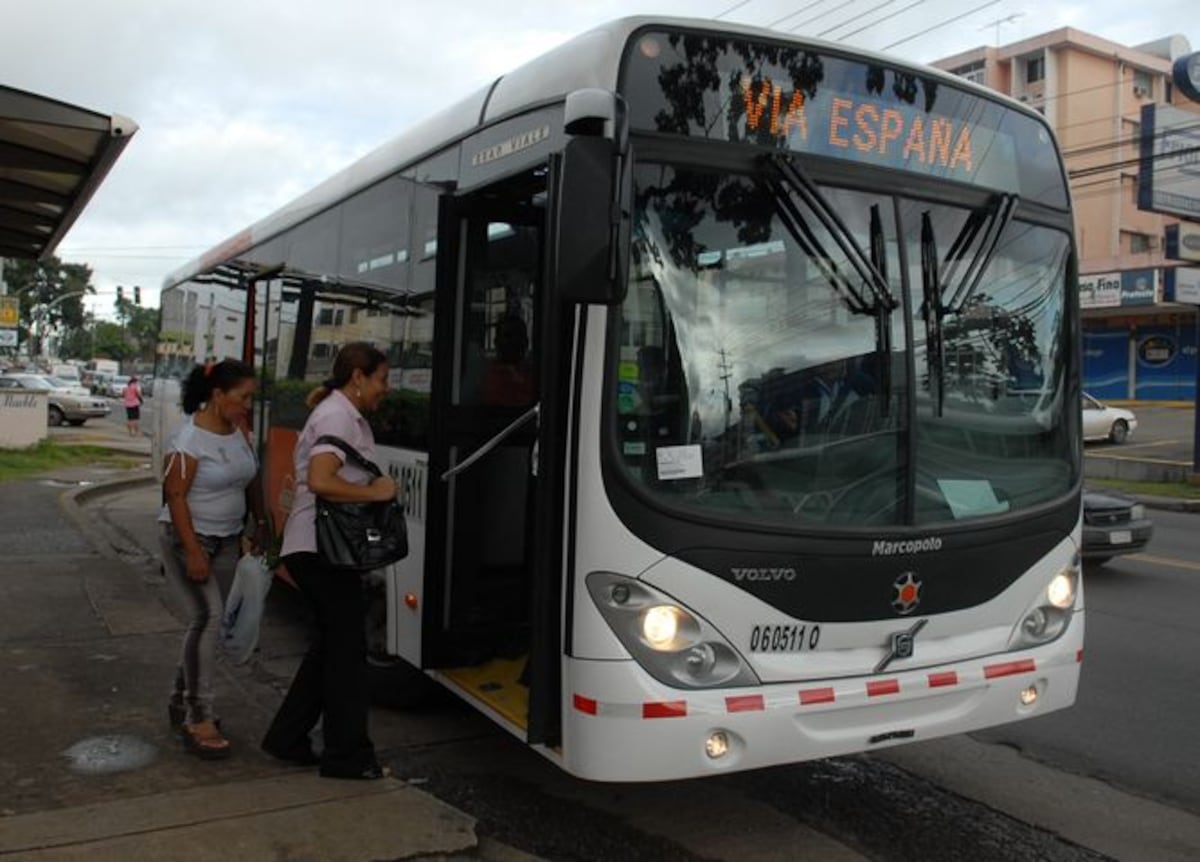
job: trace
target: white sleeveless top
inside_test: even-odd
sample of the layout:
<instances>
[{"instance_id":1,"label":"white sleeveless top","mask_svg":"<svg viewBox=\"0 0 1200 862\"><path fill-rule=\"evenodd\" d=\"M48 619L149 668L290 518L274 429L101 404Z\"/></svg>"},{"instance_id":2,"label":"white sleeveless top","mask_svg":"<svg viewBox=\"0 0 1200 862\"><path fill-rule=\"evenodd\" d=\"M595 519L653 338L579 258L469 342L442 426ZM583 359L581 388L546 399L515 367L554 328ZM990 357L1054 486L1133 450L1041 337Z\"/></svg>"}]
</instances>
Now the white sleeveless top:
<instances>
[{"instance_id":1,"label":"white sleeveless top","mask_svg":"<svg viewBox=\"0 0 1200 862\"><path fill-rule=\"evenodd\" d=\"M166 450L167 465L164 475L172 470L185 470L184 461L177 453L185 454L197 460L196 472L187 496L193 527L199 535L228 536L242 532L246 512L245 491L258 471L257 458L244 433L238 429L229 434L217 434L196 426L190 415L173 436ZM164 505L158 518L160 522L170 523L171 519L168 507Z\"/></svg>"}]
</instances>

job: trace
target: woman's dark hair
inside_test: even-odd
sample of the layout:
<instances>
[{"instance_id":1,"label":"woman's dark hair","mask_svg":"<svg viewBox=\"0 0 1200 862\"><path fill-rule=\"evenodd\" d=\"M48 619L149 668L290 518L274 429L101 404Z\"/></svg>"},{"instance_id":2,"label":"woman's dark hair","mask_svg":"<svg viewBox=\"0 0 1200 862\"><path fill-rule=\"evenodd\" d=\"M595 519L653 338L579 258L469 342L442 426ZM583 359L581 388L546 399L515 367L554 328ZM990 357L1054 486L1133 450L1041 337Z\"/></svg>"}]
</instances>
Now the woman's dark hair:
<instances>
[{"instance_id":1,"label":"woman's dark hair","mask_svg":"<svg viewBox=\"0 0 1200 862\"><path fill-rule=\"evenodd\" d=\"M367 342L353 342L343 346L335 357L331 378L309 392L306 402L310 409L316 406L333 390L342 388L350 383L354 370L360 370L364 376L370 376L382 365L387 364L387 355Z\"/></svg>"},{"instance_id":2,"label":"woman's dark hair","mask_svg":"<svg viewBox=\"0 0 1200 862\"><path fill-rule=\"evenodd\" d=\"M185 414L192 415L208 401L215 390L227 392L234 388L243 381L255 377L254 369L247 363L233 359L226 359L219 362L195 366L182 384L182 408Z\"/></svg>"}]
</instances>

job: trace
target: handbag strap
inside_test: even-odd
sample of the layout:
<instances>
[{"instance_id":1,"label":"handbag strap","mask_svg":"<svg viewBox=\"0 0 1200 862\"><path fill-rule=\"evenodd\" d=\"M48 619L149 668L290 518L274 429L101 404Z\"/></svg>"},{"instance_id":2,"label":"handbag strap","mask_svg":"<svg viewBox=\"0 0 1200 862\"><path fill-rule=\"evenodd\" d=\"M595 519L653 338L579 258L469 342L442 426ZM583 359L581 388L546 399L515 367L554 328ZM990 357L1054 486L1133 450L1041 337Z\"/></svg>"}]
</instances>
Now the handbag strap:
<instances>
[{"instance_id":1,"label":"handbag strap","mask_svg":"<svg viewBox=\"0 0 1200 862\"><path fill-rule=\"evenodd\" d=\"M382 472L378 466L364 457L354 448L341 438L334 435L323 435L315 441L314 445L325 444L332 445L342 450L350 461L375 476L383 476Z\"/></svg>"}]
</instances>

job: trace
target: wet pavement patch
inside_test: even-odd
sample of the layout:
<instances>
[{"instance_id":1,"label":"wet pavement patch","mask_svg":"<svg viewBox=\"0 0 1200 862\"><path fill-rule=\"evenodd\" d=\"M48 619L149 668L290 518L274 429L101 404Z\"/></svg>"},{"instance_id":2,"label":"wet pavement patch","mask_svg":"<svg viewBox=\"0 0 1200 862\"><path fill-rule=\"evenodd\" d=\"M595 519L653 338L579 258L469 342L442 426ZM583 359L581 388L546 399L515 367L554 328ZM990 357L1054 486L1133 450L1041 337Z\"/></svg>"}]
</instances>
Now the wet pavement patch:
<instances>
[{"instance_id":1,"label":"wet pavement patch","mask_svg":"<svg viewBox=\"0 0 1200 862\"><path fill-rule=\"evenodd\" d=\"M89 737L79 741L62 753L70 760L69 768L75 773L96 775L136 770L149 764L157 757L157 747L148 741L132 735L117 734Z\"/></svg>"},{"instance_id":2,"label":"wet pavement patch","mask_svg":"<svg viewBox=\"0 0 1200 862\"><path fill-rule=\"evenodd\" d=\"M41 484L53 487L64 488L85 487L94 484L89 480L73 480L73 481L54 479L43 479Z\"/></svg>"}]
</instances>

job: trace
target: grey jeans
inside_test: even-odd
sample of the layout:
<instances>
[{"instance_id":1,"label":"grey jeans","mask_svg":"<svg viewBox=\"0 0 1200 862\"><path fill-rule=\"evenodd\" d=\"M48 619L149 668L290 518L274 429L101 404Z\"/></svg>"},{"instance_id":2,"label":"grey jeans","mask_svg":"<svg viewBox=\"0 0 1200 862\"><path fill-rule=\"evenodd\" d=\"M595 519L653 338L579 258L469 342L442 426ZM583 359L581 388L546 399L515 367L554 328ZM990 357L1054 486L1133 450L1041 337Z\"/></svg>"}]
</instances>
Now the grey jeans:
<instances>
[{"instance_id":1,"label":"grey jeans","mask_svg":"<svg viewBox=\"0 0 1200 862\"><path fill-rule=\"evenodd\" d=\"M213 679L219 630L225 599L228 595L240 553L238 535L220 537L196 535L210 562L210 577L203 582L194 581L187 576L186 553L172 524L162 524L159 537L167 579L183 596L192 617L183 641L181 656L171 697L173 704L186 707L186 722L193 723L214 719L213 704Z\"/></svg>"}]
</instances>

